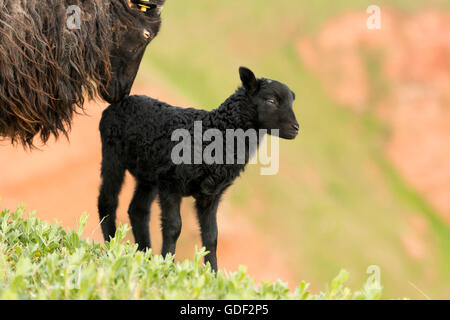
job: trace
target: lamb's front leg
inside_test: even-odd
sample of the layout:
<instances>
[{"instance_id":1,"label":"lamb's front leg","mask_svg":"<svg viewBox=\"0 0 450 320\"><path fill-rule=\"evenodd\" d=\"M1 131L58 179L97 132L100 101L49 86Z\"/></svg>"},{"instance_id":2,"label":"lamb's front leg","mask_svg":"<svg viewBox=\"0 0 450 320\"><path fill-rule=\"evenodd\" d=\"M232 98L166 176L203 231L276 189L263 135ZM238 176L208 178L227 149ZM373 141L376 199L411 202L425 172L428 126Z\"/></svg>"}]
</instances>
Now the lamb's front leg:
<instances>
[{"instance_id":1,"label":"lamb's front leg","mask_svg":"<svg viewBox=\"0 0 450 320\"><path fill-rule=\"evenodd\" d=\"M181 195L175 194L171 194L160 191L159 195L162 214L161 214L163 238L162 255L164 258L168 253L175 254L176 244L177 241L181 232L182 224L180 212Z\"/></svg>"},{"instance_id":2,"label":"lamb's front leg","mask_svg":"<svg viewBox=\"0 0 450 320\"><path fill-rule=\"evenodd\" d=\"M150 212L150 207L152 203L156 196L156 188L148 184L137 182L136 188L131 202L128 211L132 227L132 231L136 242L138 244L139 250L144 250L151 247L150 234L149 230Z\"/></svg>"},{"instance_id":3,"label":"lamb's front leg","mask_svg":"<svg viewBox=\"0 0 450 320\"><path fill-rule=\"evenodd\" d=\"M217 272L218 269L216 252L217 246L218 231L217 222L217 210L220 199L220 196L214 195L216 196L201 196L196 198L196 202L197 214L201 230L201 236L203 245L209 253L205 258L205 264L209 262L213 270Z\"/></svg>"}]
</instances>

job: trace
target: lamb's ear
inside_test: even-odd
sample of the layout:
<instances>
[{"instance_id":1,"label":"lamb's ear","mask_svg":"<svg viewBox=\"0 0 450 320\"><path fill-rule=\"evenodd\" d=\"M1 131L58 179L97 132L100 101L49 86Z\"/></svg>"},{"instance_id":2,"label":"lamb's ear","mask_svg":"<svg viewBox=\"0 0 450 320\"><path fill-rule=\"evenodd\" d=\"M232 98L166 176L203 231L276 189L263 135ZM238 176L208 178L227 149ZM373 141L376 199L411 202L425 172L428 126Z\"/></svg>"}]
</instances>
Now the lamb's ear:
<instances>
[{"instance_id":1,"label":"lamb's ear","mask_svg":"<svg viewBox=\"0 0 450 320\"><path fill-rule=\"evenodd\" d=\"M258 82L253 72L249 69L245 67L240 67L239 70L241 80L243 85L246 90L252 93L258 90Z\"/></svg>"}]
</instances>

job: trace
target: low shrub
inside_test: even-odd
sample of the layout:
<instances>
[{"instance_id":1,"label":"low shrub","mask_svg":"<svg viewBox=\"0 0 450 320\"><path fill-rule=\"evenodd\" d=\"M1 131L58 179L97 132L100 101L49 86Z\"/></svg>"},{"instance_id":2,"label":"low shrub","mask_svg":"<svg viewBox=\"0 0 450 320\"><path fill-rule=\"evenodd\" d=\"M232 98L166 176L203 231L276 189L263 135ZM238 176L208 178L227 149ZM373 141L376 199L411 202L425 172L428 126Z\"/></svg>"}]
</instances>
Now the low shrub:
<instances>
[{"instance_id":1,"label":"low shrub","mask_svg":"<svg viewBox=\"0 0 450 320\"><path fill-rule=\"evenodd\" d=\"M204 249L199 250L192 261L173 262L173 256L165 258L152 254L150 250L143 252L137 250L137 246L123 240L130 227L123 225L119 227L114 238L103 246L99 243L81 238L87 219L85 214L79 220L77 230L66 231L59 225L40 220L31 213L27 219L23 218L25 211L23 205L14 212L3 210L0 215L0 299L7 299L302 299L380 299L382 289L376 284L368 281L360 291L353 292L344 285L349 275L344 269L320 294L311 294L308 290L308 284L302 282L294 291L290 291L286 283L280 281L257 283L246 274L245 267L241 267L237 272L227 273L220 271L215 275L209 265L203 266L202 259L206 253Z\"/></svg>"}]
</instances>

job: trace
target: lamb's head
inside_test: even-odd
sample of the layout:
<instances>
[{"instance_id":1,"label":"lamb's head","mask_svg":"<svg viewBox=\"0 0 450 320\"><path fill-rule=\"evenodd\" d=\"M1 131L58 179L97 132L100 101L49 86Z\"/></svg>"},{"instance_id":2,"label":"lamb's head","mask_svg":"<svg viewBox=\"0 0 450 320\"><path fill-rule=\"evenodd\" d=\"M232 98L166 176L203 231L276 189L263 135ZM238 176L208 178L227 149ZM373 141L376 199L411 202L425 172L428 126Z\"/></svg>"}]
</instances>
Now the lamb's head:
<instances>
[{"instance_id":1,"label":"lamb's head","mask_svg":"<svg viewBox=\"0 0 450 320\"><path fill-rule=\"evenodd\" d=\"M266 129L270 130L279 129L279 137L286 139L293 139L299 134L299 124L293 110L293 103L295 99L295 93L290 90L288 86L278 81L261 78L257 79L252 71L242 66L239 71L243 86L252 102L257 107L258 119L258 124L261 129Z\"/></svg>"}]
</instances>

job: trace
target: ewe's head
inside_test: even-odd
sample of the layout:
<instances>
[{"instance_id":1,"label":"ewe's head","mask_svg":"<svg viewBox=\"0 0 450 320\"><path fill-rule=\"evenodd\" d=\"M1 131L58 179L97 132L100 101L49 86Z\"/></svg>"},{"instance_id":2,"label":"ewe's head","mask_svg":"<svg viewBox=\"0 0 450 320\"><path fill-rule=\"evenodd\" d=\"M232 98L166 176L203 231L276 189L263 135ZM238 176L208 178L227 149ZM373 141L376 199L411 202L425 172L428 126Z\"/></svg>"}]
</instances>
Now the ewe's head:
<instances>
[{"instance_id":1,"label":"ewe's head","mask_svg":"<svg viewBox=\"0 0 450 320\"><path fill-rule=\"evenodd\" d=\"M130 4L131 8L120 8L123 21L118 21L111 32L111 37L114 39L113 46L110 51L111 77L104 88L100 88L100 93L103 99L111 103L115 103L121 100L129 94L137 73L146 48L159 32L161 24L161 11L166 0L150 0L146 1L137 1L140 3L147 3L145 12L140 9L137 4ZM126 20L126 14L134 16Z\"/></svg>"},{"instance_id":2,"label":"ewe's head","mask_svg":"<svg viewBox=\"0 0 450 320\"><path fill-rule=\"evenodd\" d=\"M252 71L242 66L239 70L241 80L248 96L257 107L258 117L258 122L261 129L279 129L279 137L286 139L293 139L299 134L299 125L293 110L293 102L295 99L295 93L286 85L277 81L266 79L257 79Z\"/></svg>"}]
</instances>

